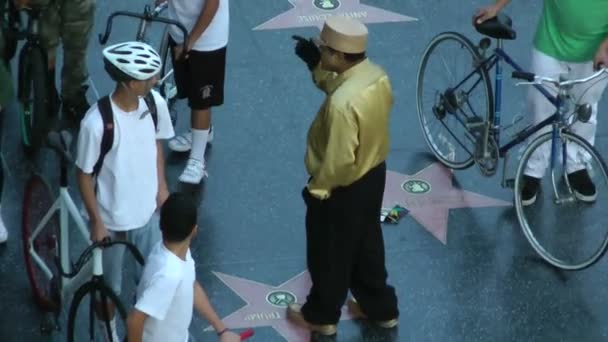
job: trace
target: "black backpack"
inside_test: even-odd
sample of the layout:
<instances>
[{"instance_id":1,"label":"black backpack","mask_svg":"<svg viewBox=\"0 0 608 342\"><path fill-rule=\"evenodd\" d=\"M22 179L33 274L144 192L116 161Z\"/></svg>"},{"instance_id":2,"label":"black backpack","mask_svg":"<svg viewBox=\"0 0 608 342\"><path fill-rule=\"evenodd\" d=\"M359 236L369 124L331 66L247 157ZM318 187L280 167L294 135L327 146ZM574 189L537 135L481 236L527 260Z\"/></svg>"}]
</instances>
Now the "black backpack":
<instances>
[{"instance_id":1,"label":"black backpack","mask_svg":"<svg viewBox=\"0 0 608 342\"><path fill-rule=\"evenodd\" d=\"M93 175L94 177L98 175L102 167L104 158L111 149L113 145L114 135L114 128L113 113L109 96L105 96L98 101L98 108L103 120L103 133L101 141L100 155L93 169ZM150 91L144 98L146 104L153 121L155 129L156 131L158 122L157 109L152 93Z\"/></svg>"}]
</instances>

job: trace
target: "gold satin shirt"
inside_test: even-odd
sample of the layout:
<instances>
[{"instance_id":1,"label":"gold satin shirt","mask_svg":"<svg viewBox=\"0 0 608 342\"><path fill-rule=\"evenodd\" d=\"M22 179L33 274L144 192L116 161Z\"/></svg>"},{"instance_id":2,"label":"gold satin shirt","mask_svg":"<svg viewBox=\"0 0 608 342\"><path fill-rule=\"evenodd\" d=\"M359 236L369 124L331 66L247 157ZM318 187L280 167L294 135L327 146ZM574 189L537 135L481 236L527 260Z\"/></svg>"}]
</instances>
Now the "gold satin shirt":
<instances>
[{"instance_id":1,"label":"gold satin shirt","mask_svg":"<svg viewBox=\"0 0 608 342\"><path fill-rule=\"evenodd\" d=\"M393 102L392 90L389 78L380 67L366 59L341 74L325 71L318 66L313 71L313 81L327 95L308 131L305 164L308 172L312 178L308 185L309 193L320 199L328 199L333 188L350 185L386 159L389 151L389 117Z\"/></svg>"}]
</instances>

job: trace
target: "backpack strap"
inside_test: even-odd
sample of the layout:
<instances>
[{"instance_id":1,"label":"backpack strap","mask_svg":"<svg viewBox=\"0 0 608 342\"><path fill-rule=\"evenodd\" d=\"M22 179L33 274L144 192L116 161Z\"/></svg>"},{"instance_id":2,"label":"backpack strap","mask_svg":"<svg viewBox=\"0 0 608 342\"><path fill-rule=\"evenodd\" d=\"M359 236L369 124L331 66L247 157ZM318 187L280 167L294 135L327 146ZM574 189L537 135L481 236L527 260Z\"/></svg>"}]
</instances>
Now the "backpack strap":
<instances>
[{"instance_id":1,"label":"backpack strap","mask_svg":"<svg viewBox=\"0 0 608 342\"><path fill-rule=\"evenodd\" d=\"M100 154L98 160L94 166L93 171L93 176L96 177L99 173L103 164L103 160L112 147L114 138L114 130L113 113L109 96L103 96L98 102L98 108L103 120L103 133L101 141Z\"/></svg>"},{"instance_id":2,"label":"backpack strap","mask_svg":"<svg viewBox=\"0 0 608 342\"><path fill-rule=\"evenodd\" d=\"M144 98L144 100L147 106L153 121L156 132L158 129L158 121L157 108L152 92L150 91Z\"/></svg>"}]
</instances>

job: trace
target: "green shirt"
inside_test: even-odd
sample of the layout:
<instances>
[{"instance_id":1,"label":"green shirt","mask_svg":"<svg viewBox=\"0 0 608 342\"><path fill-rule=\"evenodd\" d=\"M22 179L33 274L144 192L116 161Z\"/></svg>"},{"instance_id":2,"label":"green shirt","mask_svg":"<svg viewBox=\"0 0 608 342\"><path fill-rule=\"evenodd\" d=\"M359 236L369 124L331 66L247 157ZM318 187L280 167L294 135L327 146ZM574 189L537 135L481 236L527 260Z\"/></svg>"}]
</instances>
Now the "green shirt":
<instances>
[{"instance_id":1,"label":"green shirt","mask_svg":"<svg viewBox=\"0 0 608 342\"><path fill-rule=\"evenodd\" d=\"M535 48L544 53L561 61L568 62L585 62L593 60L599 46L604 39L608 38L608 0L544 0L542 16L538 24L534 42Z\"/></svg>"}]
</instances>

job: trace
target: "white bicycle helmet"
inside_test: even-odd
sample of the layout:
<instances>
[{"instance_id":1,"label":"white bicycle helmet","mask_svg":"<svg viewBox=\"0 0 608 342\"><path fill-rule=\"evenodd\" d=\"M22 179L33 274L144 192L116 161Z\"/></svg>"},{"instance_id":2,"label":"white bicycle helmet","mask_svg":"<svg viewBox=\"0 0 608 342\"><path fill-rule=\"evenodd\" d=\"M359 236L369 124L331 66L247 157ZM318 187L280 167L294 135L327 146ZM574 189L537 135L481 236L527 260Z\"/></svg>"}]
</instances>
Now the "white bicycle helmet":
<instances>
[{"instance_id":1,"label":"white bicycle helmet","mask_svg":"<svg viewBox=\"0 0 608 342\"><path fill-rule=\"evenodd\" d=\"M137 80L147 80L159 73L161 69L161 59L158 53L152 47L145 43L135 41L116 44L108 47L103 50L103 55L106 60L115 67L129 76Z\"/></svg>"}]
</instances>

